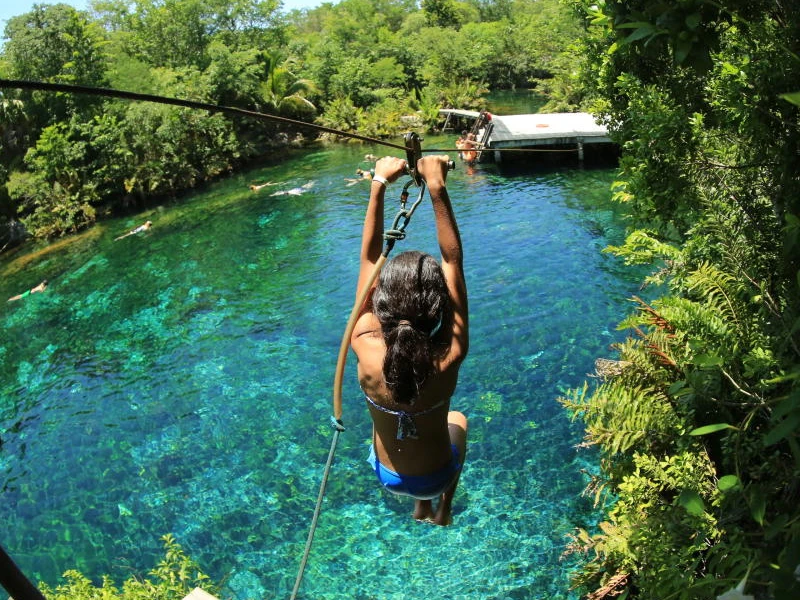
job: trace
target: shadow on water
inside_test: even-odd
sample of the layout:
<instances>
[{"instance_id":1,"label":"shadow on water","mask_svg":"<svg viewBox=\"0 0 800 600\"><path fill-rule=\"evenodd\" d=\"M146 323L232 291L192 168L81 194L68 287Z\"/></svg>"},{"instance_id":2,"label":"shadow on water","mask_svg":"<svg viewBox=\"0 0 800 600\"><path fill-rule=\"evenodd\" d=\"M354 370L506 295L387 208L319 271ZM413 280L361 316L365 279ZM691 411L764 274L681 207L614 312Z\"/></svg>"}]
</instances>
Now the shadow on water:
<instances>
[{"instance_id":1,"label":"shadow on water","mask_svg":"<svg viewBox=\"0 0 800 600\"><path fill-rule=\"evenodd\" d=\"M141 214L110 222L57 251L34 250L0 258L0 291L10 296L55 272L50 289L0 309L0 479L3 544L28 575L54 584L66 569L77 568L96 580L105 572L118 579L150 570L161 557L160 534L171 533L214 579L226 581L225 596L237 599L287 597L297 572L331 438L328 420L336 354L353 297L368 184L344 185L375 147L345 146L311 151L284 163L237 175L177 204L148 212L153 229L114 243L113 238L143 220ZM470 451L449 529L414 523L409 502L383 494L365 464L370 432L351 357L345 375L345 426L300 594L321 599L434 597L451 598L568 597L570 563L560 559L569 531L591 524L596 515L581 493L594 456L574 449L582 434L554 399L567 388L579 385L621 334L614 330L637 283L602 247L622 236L622 223L609 201L612 169L503 170L482 164L469 173L460 164L448 181L464 242L471 315L471 348L452 404L470 417ZM429 203L420 206L397 250L416 248L438 254ZM387 193L387 221L398 207L399 184ZM248 188L255 182L272 182L255 193ZM300 188L297 195L274 193Z\"/></svg>"}]
</instances>

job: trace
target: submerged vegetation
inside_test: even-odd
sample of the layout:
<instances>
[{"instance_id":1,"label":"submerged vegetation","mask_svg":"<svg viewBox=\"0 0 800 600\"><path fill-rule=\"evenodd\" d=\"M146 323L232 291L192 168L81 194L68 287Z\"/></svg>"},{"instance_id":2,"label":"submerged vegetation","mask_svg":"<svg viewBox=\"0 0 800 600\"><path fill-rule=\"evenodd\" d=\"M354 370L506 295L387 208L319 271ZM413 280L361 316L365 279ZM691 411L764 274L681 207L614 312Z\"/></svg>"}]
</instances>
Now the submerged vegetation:
<instances>
[{"instance_id":1,"label":"submerged vegetation","mask_svg":"<svg viewBox=\"0 0 800 600\"><path fill-rule=\"evenodd\" d=\"M569 49L581 33L577 17L557 0L457 1L372 0L350 0L286 14L276 0L93 0L85 13L64 4L37 4L31 11L8 20L0 60L0 78L112 88L257 111L371 137L397 136L413 125L422 130L436 127L440 107L474 108L487 90L533 85L536 81L570 72ZM277 157L276 148L315 139L314 129L251 118L235 118L172 106L4 88L0 90L0 181L0 249L19 242L28 234L46 239L89 226L107 212L125 210L154 199L170 198L249 164ZM557 85L551 87L554 106L566 103Z\"/></svg>"}]
</instances>

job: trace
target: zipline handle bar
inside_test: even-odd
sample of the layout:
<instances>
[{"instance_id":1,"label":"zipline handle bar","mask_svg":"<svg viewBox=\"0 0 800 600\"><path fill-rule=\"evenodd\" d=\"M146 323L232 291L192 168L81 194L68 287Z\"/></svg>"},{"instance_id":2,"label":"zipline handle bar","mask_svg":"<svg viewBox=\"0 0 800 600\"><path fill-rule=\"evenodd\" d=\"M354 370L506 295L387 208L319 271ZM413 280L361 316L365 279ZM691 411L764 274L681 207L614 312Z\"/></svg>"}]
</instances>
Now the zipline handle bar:
<instances>
[{"instance_id":1,"label":"zipline handle bar","mask_svg":"<svg viewBox=\"0 0 800 600\"><path fill-rule=\"evenodd\" d=\"M395 217L391 228L384 232L384 237L386 244L382 255L387 257L397 240L405 239L405 229L411 217L423 199L425 188L425 182L417 170L417 163L422 155L421 144L422 139L416 132L410 132L404 135L406 154L406 172L412 177L404 186L401 195L401 208ZM408 197L408 189L413 182L420 189L418 197L409 210L405 207ZM455 162L451 160L447 162L449 170L455 170Z\"/></svg>"},{"instance_id":2,"label":"zipline handle bar","mask_svg":"<svg viewBox=\"0 0 800 600\"><path fill-rule=\"evenodd\" d=\"M407 165L406 170L411 177L414 183L417 187L421 187L424 183L416 168L417 162L422 156L422 151L420 143L423 139L415 132L410 132L404 135ZM455 162L451 159L448 163L448 170L455 170ZM407 189L408 185L404 188Z\"/></svg>"}]
</instances>

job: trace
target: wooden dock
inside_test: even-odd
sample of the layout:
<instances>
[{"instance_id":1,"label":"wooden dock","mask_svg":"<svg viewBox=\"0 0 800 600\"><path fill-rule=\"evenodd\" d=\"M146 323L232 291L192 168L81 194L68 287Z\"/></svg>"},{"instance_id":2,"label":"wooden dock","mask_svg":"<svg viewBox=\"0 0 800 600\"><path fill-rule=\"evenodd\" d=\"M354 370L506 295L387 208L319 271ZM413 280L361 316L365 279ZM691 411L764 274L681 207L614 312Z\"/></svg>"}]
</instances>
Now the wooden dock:
<instances>
[{"instance_id":1,"label":"wooden dock","mask_svg":"<svg viewBox=\"0 0 800 600\"><path fill-rule=\"evenodd\" d=\"M591 144L612 144L605 126L601 124L589 113L539 113L519 115L492 115L476 138L482 142L483 153L487 154L491 151L496 162L500 162L504 149L528 149L576 152L579 160L584 160L584 146ZM482 113L453 109L442 109L439 113L447 116L445 127L452 120L472 118L478 120Z\"/></svg>"}]
</instances>

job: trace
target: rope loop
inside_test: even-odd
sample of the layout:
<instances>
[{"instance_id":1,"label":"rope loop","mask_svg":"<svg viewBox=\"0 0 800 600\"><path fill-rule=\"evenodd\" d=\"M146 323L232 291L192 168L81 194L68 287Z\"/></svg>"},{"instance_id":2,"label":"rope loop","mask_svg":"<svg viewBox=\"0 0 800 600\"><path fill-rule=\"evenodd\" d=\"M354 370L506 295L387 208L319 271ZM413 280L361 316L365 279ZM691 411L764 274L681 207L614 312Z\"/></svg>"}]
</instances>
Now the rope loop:
<instances>
[{"instance_id":1,"label":"rope loop","mask_svg":"<svg viewBox=\"0 0 800 600\"><path fill-rule=\"evenodd\" d=\"M384 234L384 239L388 240L396 241L405 239L406 235L402 229L388 229Z\"/></svg>"}]
</instances>

